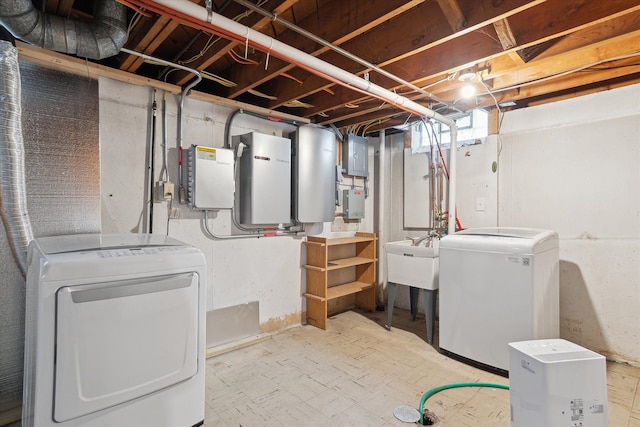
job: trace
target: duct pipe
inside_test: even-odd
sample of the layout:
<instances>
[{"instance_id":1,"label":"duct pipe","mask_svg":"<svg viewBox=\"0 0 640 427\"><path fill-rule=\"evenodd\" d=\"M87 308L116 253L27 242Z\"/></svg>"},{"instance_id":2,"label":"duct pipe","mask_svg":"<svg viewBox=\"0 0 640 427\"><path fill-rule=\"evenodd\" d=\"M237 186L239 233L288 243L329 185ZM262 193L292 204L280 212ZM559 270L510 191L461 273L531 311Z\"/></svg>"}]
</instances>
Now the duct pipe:
<instances>
[{"instance_id":1,"label":"duct pipe","mask_svg":"<svg viewBox=\"0 0 640 427\"><path fill-rule=\"evenodd\" d=\"M449 195L449 225L448 229L450 234L455 233L455 178L456 164L455 157L457 142L457 130L454 121L428 108L335 66L225 17L208 11L204 8L187 0L129 0L129 2L161 14L168 15L182 23L197 28L205 29L229 39L271 54L315 74L356 91L374 96L399 108L422 117L432 118L450 127L451 135Z\"/></svg>"},{"instance_id":2,"label":"duct pipe","mask_svg":"<svg viewBox=\"0 0 640 427\"><path fill-rule=\"evenodd\" d=\"M459 112L463 111L451 106L431 93L373 64L313 34L294 24L279 17L277 13L270 12L246 0L234 0L235 2L272 20L279 23L287 28L304 36L311 40L328 48L359 64L379 73L384 76L427 96L437 102Z\"/></svg>"},{"instance_id":3,"label":"duct pipe","mask_svg":"<svg viewBox=\"0 0 640 427\"><path fill-rule=\"evenodd\" d=\"M117 55L127 39L127 7L113 0L99 0L95 6L94 17L92 23L85 23L41 12L34 8L31 0L13 0L11 1L0 1L0 23L4 26L17 38L41 48L76 55L80 57L94 59L101 59Z\"/></svg>"},{"instance_id":4,"label":"duct pipe","mask_svg":"<svg viewBox=\"0 0 640 427\"><path fill-rule=\"evenodd\" d=\"M14 258L23 275L26 276L27 266L27 249L33 235L27 208L25 174L24 146L21 125L21 86L17 50L10 42L0 40L0 189L0 212L11 250Z\"/></svg>"}]
</instances>

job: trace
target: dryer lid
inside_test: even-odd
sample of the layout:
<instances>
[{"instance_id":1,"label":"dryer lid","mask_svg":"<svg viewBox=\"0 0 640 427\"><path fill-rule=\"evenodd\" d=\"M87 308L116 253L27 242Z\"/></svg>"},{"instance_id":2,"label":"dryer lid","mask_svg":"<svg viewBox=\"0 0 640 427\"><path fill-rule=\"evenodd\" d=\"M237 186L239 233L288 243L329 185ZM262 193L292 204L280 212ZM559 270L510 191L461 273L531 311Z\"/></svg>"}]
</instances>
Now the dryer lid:
<instances>
[{"instance_id":1,"label":"dryer lid","mask_svg":"<svg viewBox=\"0 0 640 427\"><path fill-rule=\"evenodd\" d=\"M79 234L77 235L70 235L43 237L35 240L43 253L48 254L55 254L101 250L152 247L181 246L185 246L185 244L177 240L164 235L148 234Z\"/></svg>"}]
</instances>

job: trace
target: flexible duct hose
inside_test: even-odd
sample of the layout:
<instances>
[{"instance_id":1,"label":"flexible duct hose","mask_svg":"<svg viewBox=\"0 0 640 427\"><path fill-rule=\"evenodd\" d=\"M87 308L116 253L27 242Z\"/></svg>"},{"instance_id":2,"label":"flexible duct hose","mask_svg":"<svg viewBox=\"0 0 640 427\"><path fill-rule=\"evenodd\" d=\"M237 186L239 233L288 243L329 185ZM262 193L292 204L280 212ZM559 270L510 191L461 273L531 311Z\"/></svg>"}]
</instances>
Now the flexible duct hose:
<instances>
[{"instance_id":1,"label":"flexible duct hose","mask_svg":"<svg viewBox=\"0 0 640 427\"><path fill-rule=\"evenodd\" d=\"M127 39L127 7L113 0L99 0L95 6L94 19L90 24L41 12L34 8L31 0L13 0L11 1L0 1L0 24L4 25L15 37L29 43L42 48L76 55L80 57L94 59L101 59L117 55Z\"/></svg>"},{"instance_id":2,"label":"flexible duct hose","mask_svg":"<svg viewBox=\"0 0 640 427\"><path fill-rule=\"evenodd\" d=\"M27 263L27 249L33 235L28 213L26 195L24 146L21 125L21 86L17 50L10 42L0 41L0 212L12 253L22 273L26 277Z\"/></svg>"},{"instance_id":3,"label":"flexible duct hose","mask_svg":"<svg viewBox=\"0 0 640 427\"><path fill-rule=\"evenodd\" d=\"M501 384L468 382L463 383L457 383L449 384L433 388L425 392L422 397L419 404L418 411L421 417L420 424L423 424L422 417L424 404L428 398L437 393L444 390L456 388L467 387L480 387L495 388L509 390L509 386Z\"/></svg>"}]
</instances>

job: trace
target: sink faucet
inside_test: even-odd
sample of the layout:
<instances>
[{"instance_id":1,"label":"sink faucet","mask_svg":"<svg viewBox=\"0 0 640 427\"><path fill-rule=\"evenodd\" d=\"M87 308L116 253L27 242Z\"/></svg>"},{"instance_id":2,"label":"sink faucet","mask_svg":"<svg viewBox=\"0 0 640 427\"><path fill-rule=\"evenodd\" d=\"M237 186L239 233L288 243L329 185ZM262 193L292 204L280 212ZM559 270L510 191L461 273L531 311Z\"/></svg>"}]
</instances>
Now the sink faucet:
<instances>
[{"instance_id":1,"label":"sink faucet","mask_svg":"<svg viewBox=\"0 0 640 427\"><path fill-rule=\"evenodd\" d=\"M406 236L406 240L407 239L411 240L412 244L412 246L419 246L423 241L427 239L431 240L431 239L439 237L439 235L437 231L433 230L429 232L429 234L417 238L409 237L411 236Z\"/></svg>"}]
</instances>

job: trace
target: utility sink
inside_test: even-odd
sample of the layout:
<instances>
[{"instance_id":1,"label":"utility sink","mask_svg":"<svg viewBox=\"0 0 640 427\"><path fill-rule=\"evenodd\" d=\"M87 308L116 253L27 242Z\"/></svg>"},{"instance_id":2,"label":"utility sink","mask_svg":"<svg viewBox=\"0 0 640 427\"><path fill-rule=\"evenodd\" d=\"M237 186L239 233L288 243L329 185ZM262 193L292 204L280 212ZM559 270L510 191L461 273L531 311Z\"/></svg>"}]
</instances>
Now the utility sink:
<instances>
[{"instance_id":1,"label":"utility sink","mask_svg":"<svg viewBox=\"0 0 640 427\"><path fill-rule=\"evenodd\" d=\"M410 286L422 289L433 290L438 289L439 257L439 239L434 239L432 242L424 241L417 246L413 246L411 240L406 240L386 243L385 248L387 255L387 281L395 283ZM427 246L430 242L432 246Z\"/></svg>"}]
</instances>

